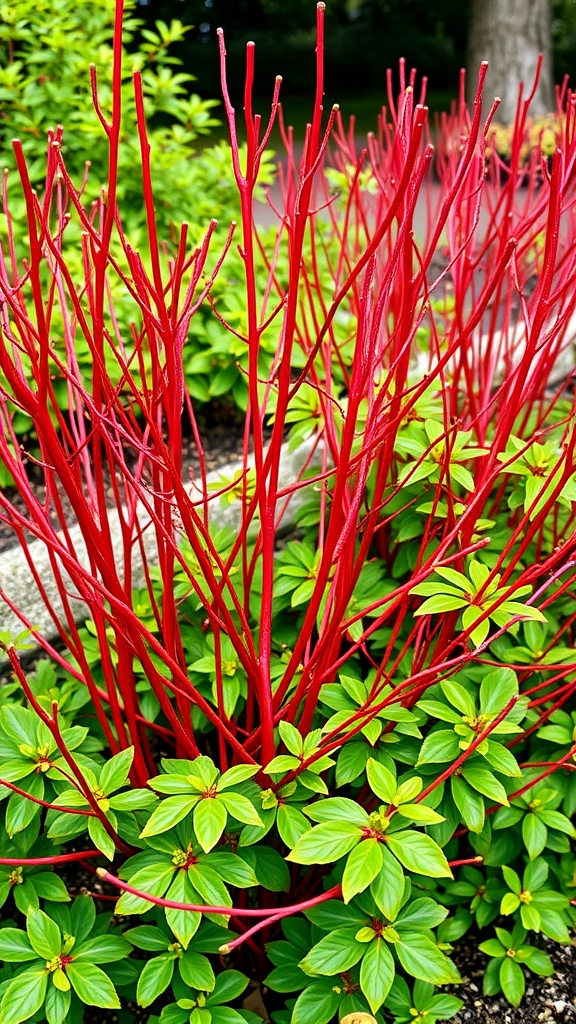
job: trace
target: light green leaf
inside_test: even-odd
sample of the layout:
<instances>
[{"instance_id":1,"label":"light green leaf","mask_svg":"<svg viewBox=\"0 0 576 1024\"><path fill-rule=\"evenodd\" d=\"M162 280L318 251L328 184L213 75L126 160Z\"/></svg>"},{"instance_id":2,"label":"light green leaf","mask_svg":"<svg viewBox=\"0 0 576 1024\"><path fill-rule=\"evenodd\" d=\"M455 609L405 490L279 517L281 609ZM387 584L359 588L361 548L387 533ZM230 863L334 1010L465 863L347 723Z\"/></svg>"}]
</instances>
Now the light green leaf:
<instances>
[{"instance_id":1,"label":"light green leaf","mask_svg":"<svg viewBox=\"0 0 576 1024\"><path fill-rule=\"evenodd\" d=\"M502 990L507 1000L514 1006L518 1006L520 1003L524 994L525 982L523 973L519 965L510 957L504 957L501 964L499 977Z\"/></svg>"},{"instance_id":2,"label":"light green leaf","mask_svg":"<svg viewBox=\"0 0 576 1024\"><path fill-rule=\"evenodd\" d=\"M98 967L87 963L76 963L74 961L67 966L66 971L72 986L80 1000L88 1005L92 1005L104 1008L120 1008L120 1003L115 989L107 974Z\"/></svg>"},{"instance_id":3,"label":"light green leaf","mask_svg":"<svg viewBox=\"0 0 576 1024\"><path fill-rule=\"evenodd\" d=\"M385 804L392 804L396 793L397 787L396 779L390 770L373 758L369 758L366 767L368 781L371 789Z\"/></svg>"},{"instance_id":4,"label":"light green leaf","mask_svg":"<svg viewBox=\"0 0 576 1024\"><path fill-rule=\"evenodd\" d=\"M365 944L355 939L357 929L353 927L335 930L322 938L299 963L300 968L308 974L313 975L333 975L346 971L359 962L365 951Z\"/></svg>"},{"instance_id":5,"label":"light green leaf","mask_svg":"<svg viewBox=\"0 0 576 1024\"><path fill-rule=\"evenodd\" d=\"M55 922L41 910L31 910L27 917L27 931L32 947L38 955L46 960L50 960L61 953L62 941L60 930Z\"/></svg>"},{"instance_id":6,"label":"light green leaf","mask_svg":"<svg viewBox=\"0 0 576 1024\"><path fill-rule=\"evenodd\" d=\"M148 960L145 964L139 978L137 989L137 1001L140 1006L145 1007L149 1005L168 988L172 979L175 963L173 954L166 953Z\"/></svg>"},{"instance_id":7,"label":"light green leaf","mask_svg":"<svg viewBox=\"0 0 576 1024\"><path fill-rule=\"evenodd\" d=\"M366 827L369 822L369 814L354 800L343 797L331 797L309 805L306 809L306 813L314 822L345 821L361 827Z\"/></svg>"},{"instance_id":8,"label":"light green leaf","mask_svg":"<svg viewBox=\"0 0 576 1024\"><path fill-rule=\"evenodd\" d=\"M419 874L435 877L454 877L445 856L440 848L429 836L410 830L391 834L386 837L388 848L407 869Z\"/></svg>"},{"instance_id":9,"label":"light green leaf","mask_svg":"<svg viewBox=\"0 0 576 1024\"><path fill-rule=\"evenodd\" d=\"M113 860L116 850L114 842L111 836L109 836L100 820L94 817L88 817L88 831L91 839L95 846L109 860Z\"/></svg>"},{"instance_id":10,"label":"light green leaf","mask_svg":"<svg viewBox=\"0 0 576 1024\"><path fill-rule=\"evenodd\" d=\"M358 826L345 822L326 822L316 826L303 835L286 859L300 864L322 864L334 862L350 851L360 840L362 836L362 829Z\"/></svg>"},{"instance_id":11,"label":"light green leaf","mask_svg":"<svg viewBox=\"0 0 576 1024\"><path fill-rule=\"evenodd\" d=\"M349 854L343 876L342 883L342 894L345 903L349 903L354 896L365 890L379 873L383 864L382 847L378 840L374 838L368 838L361 841Z\"/></svg>"},{"instance_id":12,"label":"light green leaf","mask_svg":"<svg viewBox=\"0 0 576 1024\"><path fill-rule=\"evenodd\" d=\"M194 809L193 819L195 832L197 839L205 853L210 852L220 839L226 826L227 818L227 811L222 798L205 798L198 801Z\"/></svg>"},{"instance_id":13,"label":"light green leaf","mask_svg":"<svg viewBox=\"0 0 576 1024\"><path fill-rule=\"evenodd\" d=\"M403 932L399 941L395 943L394 948L402 966L411 976L435 985L459 983L460 978L458 972L454 966L435 944L423 934L415 932Z\"/></svg>"},{"instance_id":14,"label":"light green leaf","mask_svg":"<svg viewBox=\"0 0 576 1024\"><path fill-rule=\"evenodd\" d=\"M489 673L484 677L480 689L480 708L481 714L486 715L491 720L497 716L518 693L518 680L515 672L508 668L503 667Z\"/></svg>"},{"instance_id":15,"label":"light green leaf","mask_svg":"<svg viewBox=\"0 0 576 1024\"><path fill-rule=\"evenodd\" d=\"M394 960L386 942L378 936L368 947L361 964L360 973L360 985L362 993L366 998L373 1013L377 1012L384 1002L390 990L395 974Z\"/></svg>"},{"instance_id":16,"label":"light green leaf","mask_svg":"<svg viewBox=\"0 0 576 1024\"><path fill-rule=\"evenodd\" d=\"M548 836L548 831L545 825L535 813L528 812L524 817L522 823L522 834L525 845L531 860L540 855L545 847Z\"/></svg>"},{"instance_id":17,"label":"light green leaf","mask_svg":"<svg viewBox=\"0 0 576 1024\"><path fill-rule=\"evenodd\" d=\"M100 772L99 782L101 791L108 796L116 790L121 788L126 785L134 756L134 747L131 746L120 752L105 762Z\"/></svg>"},{"instance_id":18,"label":"light green leaf","mask_svg":"<svg viewBox=\"0 0 576 1024\"><path fill-rule=\"evenodd\" d=\"M12 927L0 928L0 960L11 962L23 962L35 959L38 954L33 950L28 937L24 931Z\"/></svg>"},{"instance_id":19,"label":"light green leaf","mask_svg":"<svg viewBox=\"0 0 576 1024\"><path fill-rule=\"evenodd\" d=\"M385 845L381 844L382 852L382 867L380 872L371 883L370 891L377 905L382 912L390 921L394 921L401 907L404 895L405 885L405 877L402 867L399 862L390 852Z\"/></svg>"},{"instance_id":20,"label":"light green leaf","mask_svg":"<svg viewBox=\"0 0 576 1024\"><path fill-rule=\"evenodd\" d=\"M211 965L208 959L204 956L191 950L187 950L183 956L178 961L180 974L183 980L188 986L204 991L213 991L215 984L215 976Z\"/></svg>"},{"instance_id":21,"label":"light green leaf","mask_svg":"<svg viewBox=\"0 0 576 1024\"><path fill-rule=\"evenodd\" d=\"M234 766L223 773L217 783L217 788L218 792L252 778L260 769L259 765L244 764Z\"/></svg>"},{"instance_id":22,"label":"light green leaf","mask_svg":"<svg viewBox=\"0 0 576 1024\"><path fill-rule=\"evenodd\" d=\"M330 1024L338 1008L340 997L333 987L316 985L310 985L302 991L295 1003L292 1015L291 1024Z\"/></svg>"},{"instance_id":23,"label":"light green leaf","mask_svg":"<svg viewBox=\"0 0 576 1024\"><path fill-rule=\"evenodd\" d=\"M47 987L48 973L44 965L28 969L11 981L2 999L0 1006L0 1024L20 1024L34 1015L44 1003Z\"/></svg>"},{"instance_id":24,"label":"light green leaf","mask_svg":"<svg viewBox=\"0 0 576 1024\"><path fill-rule=\"evenodd\" d=\"M222 803L230 815L246 825L262 826L264 824L261 818L251 802L244 796L240 794L226 792L218 795L215 802Z\"/></svg>"},{"instance_id":25,"label":"light green leaf","mask_svg":"<svg viewBox=\"0 0 576 1024\"><path fill-rule=\"evenodd\" d=\"M166 908L166 922L183 948L187 949L190 942L196 933L201 922L202 914L194 911L179 910L172 908ZM175 875L166 895L170 899L174 901L189 904L202 904L202 899L196 892L189 880L187 871L179 870Z\"/></svg>"},{"instance_id":26,"label":"light green leaf","mask_svg":"<svg viewBox=\"0 0 576 1024\"><path fill-rule=\"evenodd\" d=\"M141 838L157 835L169 830L185 817L198 803L199 796L173 796L163 800L155 810L141 833Z\"/></svg>"}]
</instances>

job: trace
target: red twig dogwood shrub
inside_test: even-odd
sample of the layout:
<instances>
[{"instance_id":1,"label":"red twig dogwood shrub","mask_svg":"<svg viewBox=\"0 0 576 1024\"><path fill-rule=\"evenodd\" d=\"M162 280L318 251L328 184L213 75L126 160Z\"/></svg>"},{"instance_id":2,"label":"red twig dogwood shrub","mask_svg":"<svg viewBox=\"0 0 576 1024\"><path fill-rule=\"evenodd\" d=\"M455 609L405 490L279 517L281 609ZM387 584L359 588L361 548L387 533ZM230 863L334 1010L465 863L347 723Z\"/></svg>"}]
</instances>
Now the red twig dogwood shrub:
<instances>
[{"instance_id":1,"label":"red twig dogwood shrub","mask_svg":"<svg viewBox=\"0 0 576 1024\"><path fill-rule=\"evenodd\" d=\"M555 154L523 156L529 103L520 99L508 162L502 162L481 111L483 67L472 111L460 100L430 135L424 88L404 72L363 149L336 109L323 113L323 3L318 5L317 88L302 150L281 118L278 78L267 124L253 110L254 45L249 44L243 104L247 145L242 157L221 44L224 101L242 217L219 250L213 243L215 221L191 245L185 223L170 241L158 238L141 83L134 80L148 235L143 256L129 243L116 200L120 114L122 3L117 6L112 111L99 107L96 71L91 81L98 116L109 143L109 186L89 211L62 157L62 128L49 135L45 189L31 190L22 143L13 143L28 220L29 252L17 253L10 230L11 181L4 198L9 235L0 262L0 459L15 483L0 496L0 520L12 527L54 623L54 641L6 594L5 600L52 662L27 672L13 637L1 641L21 694L1 710L7 833L19 842L18 869L33 870L87 830L94 846L81 856L114 859L115 870L100 869L121 914L144 914L144 923L114 938L109 961L127 956L133 945L156 955L88 980L66 937L76 925L55 903L19 900L28 925L17 942L46 961L7 978L0 1022L15 1024L42 1011L56 1024L86 1003L120 1006L114 984L165 1024L253 1021L251 1010L222 1006L238 998L247 983L237 966L290 998L274 1019L323 1024L353 1011L451 1017L460 1001L431 987L459 980L445 951L473 924L483 929L501 914L513 916L512 930L487 941L486 991L522 999L525 969L550 974L550 960L527 940L528 930L567 942L570 911L574 738L573 588L576 581L576 424L571 374L576 296L574 99L564 91ZM191 318L206 304L247 357L248 400L239 470L210 491L201 432L184 385L183 358ZM287 149L270 202L278 226L264 232L254 222L253 200L262 158L276 117ZM211 291L234 248L240 256L245 315L231 324ZM29 460L15 429L20 412L34 423L44 494L30 484ZM190 488L182 453L184 421L194 436L199 469ZM57 604L28 544L42 542L58 592ZM238 510L236 527L218 526L210 511L224 501ZM302 468L287 478L281 470L286 447L303 449ZM75 356L79 344L89 349L94 373L88 381ZM55 378L68 388L67 414L58 407ZM69 252L82 252L82 279L70 271ZM34 996L28 995L33 970L43 979ZM78 601L89 624L77 623Z\"/></svg>"}]
</instances>

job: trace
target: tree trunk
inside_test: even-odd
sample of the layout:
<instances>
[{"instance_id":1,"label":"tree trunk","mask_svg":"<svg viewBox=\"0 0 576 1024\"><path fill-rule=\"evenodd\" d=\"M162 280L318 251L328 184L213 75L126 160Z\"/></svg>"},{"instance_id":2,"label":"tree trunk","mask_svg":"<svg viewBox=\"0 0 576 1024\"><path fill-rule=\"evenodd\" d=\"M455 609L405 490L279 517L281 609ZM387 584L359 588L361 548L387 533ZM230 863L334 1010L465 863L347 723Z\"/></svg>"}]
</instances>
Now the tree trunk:
<instances>
[{"instance_id":1,"label":"tree trunk","mask_svg":"<svg viewBox=\"0 0 576 1024\"><path fill-rule=\"evenodd\" d=\"M524 98L532 89L539 52L544 58L539 85L531 107L533 115L545 114L553 110L554 100L551 60L551 0L472 0L468 45L467 76L468 98L473 99L479 65L484 59L490 63L484 95L485 107L489 108L495 95L502 99L496 118L502 123L509 123L514 119L520 82L524 83Z\"/></svg>"}]
</instances>

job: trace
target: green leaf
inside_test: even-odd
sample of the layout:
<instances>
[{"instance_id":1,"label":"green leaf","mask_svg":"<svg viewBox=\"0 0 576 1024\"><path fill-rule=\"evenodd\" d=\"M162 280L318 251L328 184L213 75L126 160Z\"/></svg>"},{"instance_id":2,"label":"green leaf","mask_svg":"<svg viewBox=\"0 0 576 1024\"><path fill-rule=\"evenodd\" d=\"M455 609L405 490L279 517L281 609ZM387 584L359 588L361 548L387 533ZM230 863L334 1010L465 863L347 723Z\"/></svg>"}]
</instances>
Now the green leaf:
<instances>
[{"instance_id":1,"label":"green leaf","mask_svg":"<svg viewBox=\"0 0 576 1024\"><path fill-rule=\"evenodd\" d=\"M454 680L445 680L440 684L443 693L446 699L452 707L456 708L463 716L470 718L474 718L476 714L475 703L470 693L460 684Z\"/></svg>"},{"instance_id":2,"label":"green leaf","mask_svg":"<svg viewBox=\"0 0 576 1024\"><path fill-rule=\"evenodd\" d=\"M446 819L434 810L423 803L417 804L406 803L398 807L398 813L412 822L419 824L428 825L437 824L442 822Z\"/></svg>"},{"instance_id":3,"label":"green leaf","mask_svg":"<svg viewBox=\"0 0 576 1024\"><path fill-rule=\"evenodd\" d=\"M120 1008L120 1003L115 989L107 974L98 967L87 963L77 963L73 961L66 968L67 975L76 994L82 1002L103 1008Z\"/></svg>"},{"instance_id":4,"label":"green leaf","mask_svg":"<svg viewBox=\"0 0 576 1024\"><path fill-rule=\"evenodd\" d=\"M405 867L414 872L432 877L453 877L452 873L445 856L440 848L429 836L413 831L401 831L387 836L386 841L390 850Z\"/></svg>"},{"instance_id":5,"label":"green leaf","mask_svg":"<svg viewBox=\"0 0 576 1024\"><path fill-rule=\"evenodd\" d=\"M383 863L382 846L376 838L368 838L361 841L349 854L342 879L342 894L345 903L349 903L354 896L366 889L380 872Z\"/></svg>"},{"instance_id":6,"label":"green leaf","mask_svg":"<svg viewBox=\"0 0 576 1024\"><path fill-rule=\"evenodd\" d=\"M78 944L84 941L92 931L96 922L96 915L95 902L89 894L77 896L70 908L70 914L71 934L74 935ZM116 913L118 908L116 904Z\"/></svg>"},{"instance_id":7,"label":"green leaf","mask_svg":"<svg viewBox=\"0 0 576 1024\"><path fill-rule=\"evenodd\" d=\"M426 736L419 753L417 765L433 763L449 762L455 760L461 753L457 736L453 730L440 730L431 732Z\"/></svg>"},{"instance_id":8,"label":"green leaf","mask_svg":"<svg viewBox=\"0 0 576 1024\"><path fill-rule=\"evenodd\" d=\"M542 951L535 948L526 947L526 949L524 961L531 971L541 976L551 976L554 972L554 968L549 956Z\"/></svg>"},{"instance_id":9,"label":"green leaf","mask_svg":"<svg viewBox=\"0 0 576 1024\"><path fill-rule=\"evenodd\" d=\"M319 823L329 821L346 821L361 828L367 826L369 822L369 817L366 811L353 799L342 797L331 797L317 802L306 808L306 814L313 820Z\"/></svg>"},{"instance_id":10,"label":"green leaf","mask_svg":"<svg viewBox=\"0 0 576 1024\"><path fill-rule=\"evenodd\" d=\"M134 756L134 747L132 746L120 752L105 762L100 772L99 782L101 791L107 796L126 785Z\"/></svg>"},{"instance_id":11,"label":"green leaf","mask_svg":"<svg viewBox=\"0 0 576 1024\"><path fill-rule=\"evenodd\" d=\"M176 870L173 864L169 862L168 864L153 864L139 870L129 877L130 884L135 888L148 893L153 896L163 896ZM125 915L130 915L134 913L143 913L151 908L151 903L143 898L125 892L120 898L116 906L116 912Z\"/></svg>"},{"instance_id":12,"label":"green leaf","mask_svg":"<svg viewBox=\"0 0 576 1024\"><path fill-rule=\"evenodd\" d=\"M557 811L544 809L539 812L539 818L547 827L558 830L572 838L576 837L576 830L567 816Z\"/></svg>"},{"instance_id":13,"label":"green leaf","mask_svg":"<svg viewBox=\"0 0 576 1024\"><path fill-rule=\"evenodd\" d=\"M278 727L281 739L290 753L298 757L302 754L303 748L303 742L301 734L295 726L285 720L281 720Z\"/></svg>"},{"instance_id":14,"label":"green leaf","mask_svg":"<svg viewBox=\"0 0 576 1024\"><path fill-rule=\"evenodd\" d=\"M33 884L38 896L46 900L56 902L66 902L70 901L70 897L66 888L61 878L52 871L42 871L33 875Z\"/></svg>"},{"instance_id":15,"label":"green leaf","mask_svg":"<svg viewBox=\"0 0 576 1024\"><path fill-rule=\"evenodd\" d=\"M299 966L308 974L334 975L348 970L360 960L366 948L364 943L358 942L355 938L357 929L353 927L339 929L331 932L314 945L304 959L300 961Z\"/></svg>"},{"instance_id":16,"label":"green leaf","mask_svg":"<svg viewBox=\"0 0 576 1024\"><path fill-rule=\"evenodd\" d=\"M200 895L207 905L226 906L231 905L231 897L226 887L217 872L202 860L195 864L191 865L188 871L188 878L194 888ZM218 923L223 924L222 916L218 916Z\"/></svg>"},{"instance_id":17,"label":"green leaf","mask_svg":"<svg viewBox=\"0 0 576 1024\"><path fill-rule=\"evenodd\" d=\"M452 708L440 701L431 699L426 699L418 702L418 708L422 709L425 713L442 721L457 724L461 723L462 719L462 715L452 709Z\"/></svg>"},{"instance_id":18,"label":"green leaf","mask_svg":"<svg viewBox=\"0 0 576 1024\"><path fill-rule=\"evenodd\" d=\"M46 1015L47 1024L67 1024L68 1015L71 1001L71 993L70 989L63 991L59 990L54 984L49 984L46 991L44 1011Z\"/></svg>"},{"instance_id":19,"label":"green leaf","mask_svg":"<svg viewBox=\"0 0 576 1024\"><path fill-rule=\"evenodd\" d=\"M310 825L307 819L301 811L294 807L287 804L282 804L278 807L277 818L277 826L280 837L285 844L290 848L294 847L303 834L310 830Z\"/></svg>"},{"instance_id":20,"label":"green leaf","mask_svg":"<svg viewBox=\"0 0 576 1024\"><path fill-rule=\"evenodd\" d=\"M226 792L218 795L215 802L222 803L230 815L239 821L247 825L260 826L264 824L261 818L252 803L244 796L240 794Z\"/></svg>"},{"instance_id":21,"label":"green leaf","mask_svg":"<svg viewBox=\"0 0 576 1024\"><path fill-rule=\"evenodd\" d=\"M394 775L384 765L372 758L370 758L367 763L366 767L368 782L373 792L386 804L392 804L396 793L397 785Z\"/></svg>"},{"instance_id":22,"label":"green leaf","mask_svg":"<svg viewBox=\"0 0 576 1024\"><path fill-rule=\"evenodd\" d=\"M395 943L394 948L402 966L411 976L435 985L459 983L460 977L455 967L435 944L424 935L416 932L403 932L399 941Z\"/></svg>"},{"instance_id":23,"label":"green leaf","mask_svg":"<svg viewBox=\"0 0 576 1024\"><path fill-rule=\"evenodd\" d=\"M244 764L235 766L229 769L222 774L217 784L218 793L231 786L236 785L253 777L260 769L259 765Z\"/></svg>"},{"instance_id":24,"label":"green leaf","mask_svg":"<svg viewBox=\"0 0 576 1024\"><path fill-rule=\"evenodd\" d=\"M215 984L215 978L213 970L209 961L205 956L188 949L178 961L180 974L185 984L203 991L213 991Z\"/></svg>"},{"instance_id":25,"label":"green leaf","mask_svg":"<svg viewBox=\"0 0 576 1024\"><path fill-rule=\"evenodd\" d=\"M368 947L361 964L360 973L360 985L362 993L366 998L373 1013L377 1012L384 1002L390 990L395 974L394 960L386 942L378 936Z\"/></svg>"},{"instance_id":26,"label":"green leaf","mask_svg":"<svg viewBox=\"0 0 576 1024\"><path fill-rule=\"evenodd\" d=\"M520 905L520 901L519 896L512 892L509 892L504 895L501 902L500 913L505 916L509 915L515 912Z\"/></svg>"},{"instance_id":27,"label":"green leaf","mask_svg":"<svg viewBox=\"0 0 576 1024\"><path fill-rule=\"evenodd\" d=\"M326 822L316 826L303 835L286 859L300 864L322 864L334 862L349 852L360 840L362 836L362 828L347 822Z\"/></svg>"},{"instance_id":28,"label":"green leaf","mask_svg":"<svg viewBox=\"0 0 576 1024\"><path fill-rule=\"evenodd\" d=\"M137 988L137 1000L139 1005L145 1007L149 1005L169 987L174 972L175 960L172 954L166 953L146 961L140 976Z\"/></svg>"},{"instance_id":29,"label":"green leaf","mask_svg":"<svg viewBox=\"0 0 576 1024\"><path fill-rule=\"evenodd\" d=\"M239 997L245 990L250 980L243 974L236 970L226 970L221 973L217 977L214 989L208 997L206 1001L206 1005L213 1006L230 1002Z\"/></svg>"},{"instance_id":30,"label":"green leaf","mask_svg":"<svg viewBox=\"0 0 576 1024\"><path fill-rule=\"evenodd\" d=\"M470 786L490 799L505 806L508 806L508 799L506 791L503 786L488 769L477 763L470 764L465 762L461 769L463 777Z\"/></svg>"},{"instance_id":31,"label":"green leaf","mask_svg":"<svg viewBox=\"0 0 576 1024\"><path fill-rule=\"evenodd\" d=\"M525 982L523 973L519 965L510 957L504 957L501 963L499 977L503 993L507 1000L514 1006L518 1006L520 1003L524 994Z\"/></svg>"},{"instance_id":32,"label":"green leaf","mask_svg":"<svg viewBox=\"0 0 576 1024\"><path fill-rule=\"evenodd\" d=\"M396 926L402 934L406 929L413 928L417 930L431 929L439 925L446 918L448 911L435 900L425 897L420 897L407 904L398 916L396 922Z\"/></svg>"},{"instance_id":33,"label":"green leaf","mask_svg":"<svg viewBox=\"0 0 576 1024\"><path fill-rule=\"evenodd\" d=\"M520 878L516 872L508 866L504 865L502 868L503 875L508 886L517 896L522 892L522 884ZM526 888L530 889L532 887L526 882ZM546 862L537 862L541 864Z\"/></svg>"},{"instance_id":34,"label":"green leaf","mask_svg":"<svg viewBox=\"0 0 576 1024\"><path fill-rule=\"evenodd\" d=\"M74 947L74 962L87 961L93 963L113 963L129 956L132 951L130 943L120 936L101 934L89 939Z\"/></svg>"},{"instance_id":35,"label":"green leaf","mask_svg":"<svg viewBox=\"0 0 576 1024\"><path fill-rule=\"evenodd\" d=\"M88 830L91 840L99 851L109 860L113 860L116 850L114 840L109 836L102 823L98 818L92 817L88 817Z\"/></svg>"},{"instance_id":36,"label":"green leaf","mask_svg":"<svg viewBox=\"0 0 576 1024\"><path fill-rule=\"evenodd\" d=\"M521 777L522 773L516 760L510 751L499 742L492 740L488 740L488 746L486 751L483 755L485 759L493 769L509 777Z\"/></svg>"},{"instance_id":37,"label":"green leaf","mask_svg":"<svg viewBox=\"0 0 576 1024\"><path fill-rule=\"evenodd\" d=\"M214 869L227 884L245 888L259 884L253 869L238 855L221 850L210 852L208 860L209 865ZM308 821L305 828L309 828Z\"/></svg>"},{"instance_id":38,"label":"green leaf","mask_svg":"<svg viewBox=\"0 0 576 1024\"><path fill-rule=\"evenodd\" d=\"M480 689L480 712L491 720L497 716L518 693L518 681L515 672L508 668L499 668L484 677Z\"/></svg>"},{"instance_id":39,"label":"green leaf","mask_svg":"<svg viewBox=\"0 0 576 1024\"><path fill-rule=\"evenodd\" d=\"M197 931L201 922L201 913L193 911L188 911L171 908L166 908L166 922L185 950ZM202 899L197 893L190 882L187 871L181 870L176 872L166 894L169 899L188 904L202 904Z\"/></svg>"},{"instance_id":40,"label":"green leaf","mask_svg":"<svg viewBox=\"0 0 576 1024\"><path fill-rule=\"evenodd\" d=\"M279 755L274 758L266 765L265 770L266 774L286 773L300 766L300 759L292 755Z\"/></svg>"},{"instance_id":41,"label":"green leaf","mask_svg":"<svg viewBox=\"0 0 576 1024\"><path fill-rule=\"evenodd\" d=\"M480 646L488 636L490 627L490 622L488 616L476 625L475 624L485 612L477 606L471 605L466 608L462 616L462 626L465 631L470 630L470 639L476 646Z\"/></svg>"},{"instance_id":42,"label":"green leaf","mask_svg":"<svg viewBox=\"0 0 576 1024\"><path fill-rule=\"evenodd\" d=\"M34 1015L44 1003L47 987L48 973L43 964L42 966L28 969L11 981L3 996L0 1006L0 1024L20 1024Z\"/></svg>"},{"instance_id":43,"label":"green leaf","mask_svg":"<svg viewBox=\"0 0 576 1024\"><path fill-rule=\"evenodd\" d=\"M195 806L199 800L198 796L187 797L183 796L174 796L162 801L155 810L141 833L141 838L160 834L170 829L185 817Z\"/></svg>"},{"instance_id":44,"label":"green leaf","mask_svg":"<svg viewBox=\"0 0 576 1024\"><path fill-rule=\"evenodd\" d=\"M363 742L351 742L345 744L338 756L336 771L336 783L338 787L342 787L350 782L354 781L364 772L371 749L367 743Z\"/></svg>"},{"instance_id":45,"label":"green leaf","mask_svg":"<svg viewBox=\"0 0 576 1024\"><path fill-rule=\"evenodd\" d=\"M62 941L60 930L54 921L41 910L31 910L27 918L27 931L32 947L38 955L48 961L61 953Z\"/></svg>"},{"instance_id":46,"label":"green leaf","mask_svg":"<svg viewBox=\"0 0 576 1024\"><path fill-rule=\"evenodd\" d=\"M299 995L294 1007L290 1024L329 1024L337 1011L340 998L339 994L332 988L318 985L310 985Z\"/></svg>"},{"instance_id":47,"label":"green leaf","mask_svg":"<svg viewBox=\"0 0 576 1024\"><path fill-rule=\"evenodd\" d=\"M370 891L377 905L382 912L390 921L394 921L401 907L404 895L405 883L405 878L403 870L398 860L390 852L385 845L381 844L382 854L382 867L379 873L372 882Z\"/></svg>"},{"instance_id":48,"label":"green leaf","mask_svg":"<svg viewBox=\"0 0 576 1024\"><path fill-rule=\"evenodd\" d=\"M205 853L209 853L218 842L226 826L227 818L227 811L224 803L217 799L204 798L197 801L193 815L194 829L197 839Z\"/></svg>"},{"instance_id":49,"label":"green leaf","mask_svg":"<svg viewBox=\"0 0 576 1024\"><path fill-rule=\"evenodd\" d=\"M124 934L125 938L133 945L140 949L155 952L166 951L170 941L169 937L159 928L151 925L141 925L127 930Z\"/></svg>"},{"instance_id":50,"label":"green leaf","mask_svg":"<svg viewBox=\"0 0 576 1024\"><path fill-rule=\"evenodd\" d=\"M430 614L434 614L456 610L467 607L469 602L464 599L446 594L441 594L428 598L414 613L415 617Z\"/></svg>"},{"instance_id":51,"label":"green leaf","mask_svg":"<svg viewBox=\"0 0 576 1024\"><path fill-rule=\"evenodd\" d=\"M506 954L506 950L500 941L496 938L492 938L480 943L478 947L480 951L484 953L488 956L499 958L504 956Z\"/></svg>"},{"instance_id":52,"label":"green leaf","mask_svg":"<svg viewBox=\"0 0 576 1024\"><path fill-rule=\"evenodd\" d=\"M23 962L35 959L37 955L31 946L29 938L23 930L10 927L0 929L0 960L11 962Z\"/></svg>"},{"instance_id":53,"label":"green leaf","mask_svg":"<svg viewBox=\"0 0 576 1024\"><path fill-rule=\"evenodd\" d=\"M522 824L522 834L525 845L529 855L530 859L535 859L545 848L548 836L548 831L545 825L535 813L529 812L524 816Z\"/></svg>"},{"instance_id":54,"label":"green leaf","mask_svg":"<svg viewBox=\"0 0 576 1024\"><path fill-rule=\"evenodd\" d=\"M451 779L451 791L454 802L460 814L463 824L474 833L480 833L484 827L485 815L484 799L462 778L454 774Z\"/></svg>"}]
</instances>

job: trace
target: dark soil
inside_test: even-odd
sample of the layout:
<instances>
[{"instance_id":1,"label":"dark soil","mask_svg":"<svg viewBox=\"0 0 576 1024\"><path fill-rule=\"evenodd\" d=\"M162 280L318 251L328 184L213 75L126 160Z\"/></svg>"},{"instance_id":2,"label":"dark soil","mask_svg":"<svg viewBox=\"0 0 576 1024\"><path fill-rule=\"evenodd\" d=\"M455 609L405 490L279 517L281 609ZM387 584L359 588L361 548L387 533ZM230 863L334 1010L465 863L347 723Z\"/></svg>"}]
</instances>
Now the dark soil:
<instances>
[{"instance_id":1,"label":"dark soil","mask_svg":"<svg viewBox=\"0 0 576 1024\"><path fill-rule=\"evenodd\" d=\"M478 950L472 936L468 936L455 946L453 957L464 980L464 984L453 987L452 992L464 1001L464 1005L457 1015L452 1018L453 1024L542 1024L571 1024L576 1021L576 945L563 946L546 940L539 943L551 957L556 972L552 977L546 978L526 972L526 993L519 1007L515 1008L509 1005L502 995L487 997L482 996L482 981L488 958Z\"/></svg>"},{"instance_id":2,"label":"dark soil","mask_svg":"<svg viewBox=\"0 0 576 1024\"><path fill-rule=\"evenodd\" d=\"M230 462L239 459L242 453L242 434L244 421L243 416L234 406L213 402L199 417L199 427L205 451L205 464L208 473ZM196 474L200 470L197 449L190 430L183 426L183 463L186 468L185 480L191 471ZM31 459L28 464L30 485L37 499L42 502L46 499L42 469ZM13 528L0 520L0 553L17 545ZM15 489L7 487L3 492L13 503L18 511L27 517L27 509L25 503ZM74 522L74 516L66 501L65 496L61 497L68 525ZM54 517L53 525L59 529L58 519ZM29 443L23 438L24 447ZM112 493L110 499L112 505Z\"/></svg>"}]
</instances>

